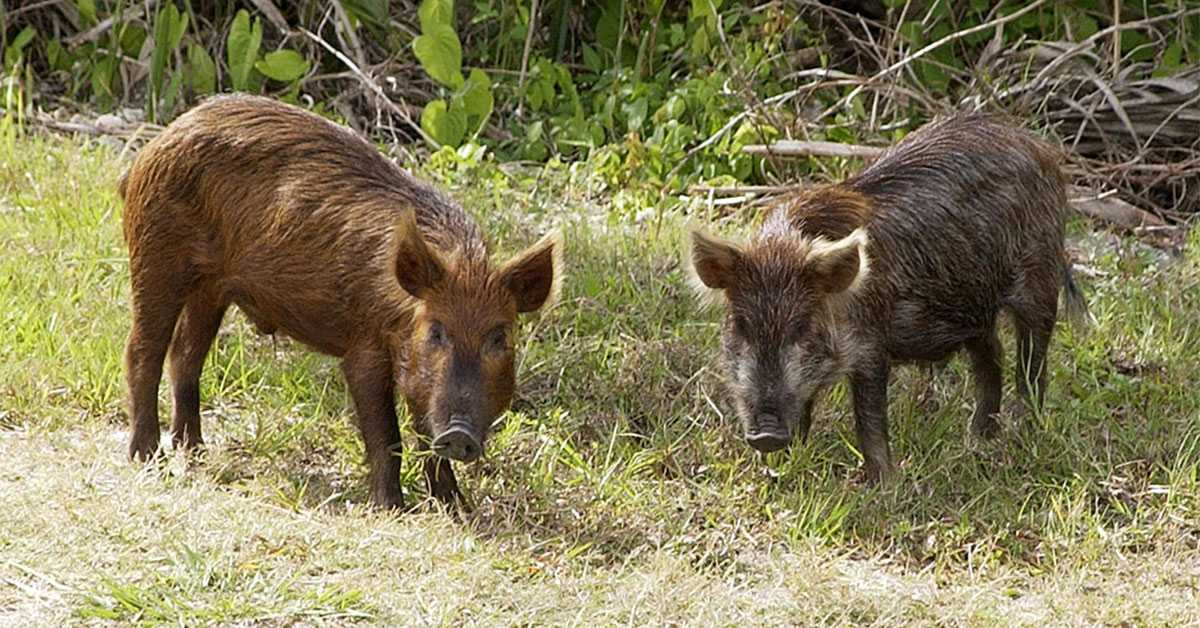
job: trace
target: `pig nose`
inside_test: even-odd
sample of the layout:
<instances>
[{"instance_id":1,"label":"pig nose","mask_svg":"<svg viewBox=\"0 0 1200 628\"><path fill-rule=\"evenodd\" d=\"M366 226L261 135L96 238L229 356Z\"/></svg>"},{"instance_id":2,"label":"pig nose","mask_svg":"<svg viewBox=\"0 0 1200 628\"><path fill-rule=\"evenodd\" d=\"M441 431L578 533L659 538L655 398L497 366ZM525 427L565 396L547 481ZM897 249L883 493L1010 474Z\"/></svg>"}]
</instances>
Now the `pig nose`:
<instances>
[{"instance_id":1,"label":"pig nose","mask_svg":"<svg viewBox=\"0 0 1200 628\"><path fill-rule=\"evenodd\" d=\"M436 437L433 443L433 449L436 454L451 459L466 462L475 461L482 454L482 446L473 426L467 418L462 416L453 416L446 430Z\"/></svg>"},{"instance_id":2,"label":"pig nose","mask_svg":"<svg viewBox=\"0 0 1200 628\"><path fill-rule=\"evenodd\" d=\"M750 446L759 451L765 453L780 450L787 446L791 440L790 431L785 423L780 420L778 416L768 413L761 413L756 416L752 429L746 433L745 438Z\"/></svg>"}]
</instances>

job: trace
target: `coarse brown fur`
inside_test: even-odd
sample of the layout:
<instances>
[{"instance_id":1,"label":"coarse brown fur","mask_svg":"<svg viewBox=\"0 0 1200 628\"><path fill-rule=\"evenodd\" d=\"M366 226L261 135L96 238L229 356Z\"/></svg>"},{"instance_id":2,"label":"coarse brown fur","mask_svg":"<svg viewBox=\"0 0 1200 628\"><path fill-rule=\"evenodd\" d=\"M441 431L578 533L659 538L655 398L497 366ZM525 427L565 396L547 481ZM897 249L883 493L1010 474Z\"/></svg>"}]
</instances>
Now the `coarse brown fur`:
<instances>
[{"instance_id":1,"label":"coarse brown fur","mask_svg":"<svg viewBox=\"0 0 1200 628\"><path fill-rule=\"evenodd\" d=\"M393 397L398 386L406 399L425 447L454 420L481 446L493 419L508 406L513 393L513 326L517 313L532 311L553 299L560 277L560 239L549 236L507 264L493 268L481 231L458 205L402 171L358 135L299 108L258 97L226 96L212 98L179 118L144 148L118 186L124 201L124 236L130 253L133 323L126 354L133 426L129 455L148 459L158 448L157 386L168 349L174 405L173 441L183 449L201 444L198 378L227 306L235 303L263 333L282 332L324 353L339 357L366 446L373 502L389 507L400 504L398 447L401 442ZM431 455L424 467L432 494L453 501L459 494L448 459Z\"/></svg>"},{"instance_id":2,"label":"coarse brown fur","mask_svg":"<svg viewBox=\"0 0 1200 628\"><path fill-rule=\"evenodd\" d=\"M995 416L1000 408L1001 358L995 323L1001 310L1012 313L1018 340L1016 379L1019 393L1028 404L1039 405L1045 388L1045 354L1056 319L1059 288L1065 286L1069 313L1084 312L1085 305L1071 277L1063 246L1064 177L1057 151L1007 120L983 115L962 115L934 122L916 131L854 177L842 183L799 191L778 205L747 244L739 245L694 232L690 259L701 284L722 292L728 305L723 337L724 357L747 441L766 452L788 445L795 431L807 435L813 403L821 391L842 377L849 376L859 443L871 479L887 474L892 468L887 435L886 394L889 368L898 362L942 360L964 347L970 355L976 382L976 408L971 428L983 437L997 432Z\"/></svg>"}]
</instances>

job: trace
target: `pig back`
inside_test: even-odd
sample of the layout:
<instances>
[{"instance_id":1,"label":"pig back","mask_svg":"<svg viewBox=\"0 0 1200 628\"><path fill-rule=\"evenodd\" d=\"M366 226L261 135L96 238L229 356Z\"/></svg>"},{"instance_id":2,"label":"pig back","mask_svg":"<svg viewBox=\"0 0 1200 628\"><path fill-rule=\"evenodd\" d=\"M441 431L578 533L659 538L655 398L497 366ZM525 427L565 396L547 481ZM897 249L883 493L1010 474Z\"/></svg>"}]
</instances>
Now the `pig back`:
<instances>
[{"instance_id":1,"label":"pig back","mask_svg":"<svg viewBox=\"0 0 1200 628\"><path fill-rule=\"evenodd\" d=\"M126 234L170 230L176 240L187 242L192 269L229 300L240 305L262 329L279 329L328 353L341 354L354 331L392 327L410 301L397 283L389 261L393 226L404 211L414 211L431 244L440 248L483 247L479 231L462 209L385 158L375 147L351 131L301 109L261 97L227 96L210 99L181 117L141 152L122 185L127 207ZM152 223L150 229L131 223Z\"/></svg>"},{"instance_id":2,"label":"pig back","mask_svg":"<svg viewBox=\"0 0 1200 628\"><path fill-rule=\"evenodd\" d=\"M1057 151L1028 132L996 117L966 114L936 122L917 131L885 153L846 185L870 199L875 211L867 224L872 274L866 287L878 307L878 315L909 323L944 328L947 336L970 337L988 326L1028 273L1060 273L1063 262L1063 213L1066 205L1065 184Z\"/></svg>"}]
</instances>

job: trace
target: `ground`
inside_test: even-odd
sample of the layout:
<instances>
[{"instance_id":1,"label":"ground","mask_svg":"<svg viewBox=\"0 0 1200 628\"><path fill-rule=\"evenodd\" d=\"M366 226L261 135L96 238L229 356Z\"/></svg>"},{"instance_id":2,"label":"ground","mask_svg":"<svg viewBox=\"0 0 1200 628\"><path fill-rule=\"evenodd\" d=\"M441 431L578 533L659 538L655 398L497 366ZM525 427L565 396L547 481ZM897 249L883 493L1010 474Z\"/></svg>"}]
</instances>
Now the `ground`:
<instances>
[{"instance_id":1,"label":"ground","mask_svg":"<svg viewBox=\"0 0 1200 628\"><path fill-rule=\"evenodd\" d=\"M260 337L238 312L228 316L201 383L207 453L193 462L173 454L148 468L129 463L121 354L128 329L128 277L115 181L127 156L102 144L7 131L0 142L0 624L151 623L608 624L1189 624L1200 610L1200 236L1167 253L1072 221L1071 244L1095 320L1088 329L1059 325L1051 357L1050 391L1044 413L984 444L967 438L971 385L961 359L935 369L901 368L892 380L891 411L899 478L883 488L862 486L845 390L837 386L822 406L808 443L762 458L739 441L714 361L719 311L698 306L676 261L689 220L728 234L742 233L753 212L629 194L589 167L513 168L442 155L416 170L446 187L478 217L503 257L555 226L565 229L569 273L561 304L523 324L518 398L478 464L458 469L472 509L451 513L426 500L417 462L406 460L403 479L410 512L381 514L367 508L362 453L336 363L283 338Z\"/></svg>"}]
</instances>

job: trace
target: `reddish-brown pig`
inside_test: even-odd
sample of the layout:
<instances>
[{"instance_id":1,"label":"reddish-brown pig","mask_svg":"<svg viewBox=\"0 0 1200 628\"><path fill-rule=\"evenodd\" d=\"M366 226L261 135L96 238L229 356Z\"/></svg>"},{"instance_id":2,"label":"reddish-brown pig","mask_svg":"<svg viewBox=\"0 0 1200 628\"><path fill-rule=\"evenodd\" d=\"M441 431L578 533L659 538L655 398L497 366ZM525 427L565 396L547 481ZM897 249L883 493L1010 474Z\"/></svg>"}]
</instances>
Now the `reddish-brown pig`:
<instances>
[{"instance_id":1,"label":"reddish-brown pig","mask_svg":"<svg viewBox=\"0 0 1200 628\"><path fill-rule=\"evenodd\" d=\"M202 366L227 307L235 303L262 332L282 332L318 351L339 357L366 449L371 501L386 508L400 505L400 436L394 397L398 390L410 409L422 446L434 449L424 468L431 494L447 502L460 496L449 460L472 461L481 455L492 422L509 404L514 392L514 331L517 315L544 308L555 297L561 276L561 240L551 234L506 263L494 266L480 229L459 205L402 171L357 134L302 109L261 97L224 96L210 99L179 118L143 149L118 186L124 202L124 235L130 254L132 325L125 356L133 429L128 452L135 459L151 458L160 444L157 391L167 354L174 405L173 442L186 450L201 444L199 382Z\"/></svg>"}]
</instances>

